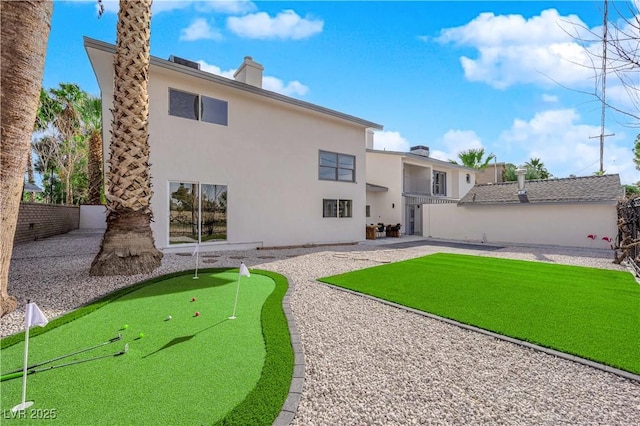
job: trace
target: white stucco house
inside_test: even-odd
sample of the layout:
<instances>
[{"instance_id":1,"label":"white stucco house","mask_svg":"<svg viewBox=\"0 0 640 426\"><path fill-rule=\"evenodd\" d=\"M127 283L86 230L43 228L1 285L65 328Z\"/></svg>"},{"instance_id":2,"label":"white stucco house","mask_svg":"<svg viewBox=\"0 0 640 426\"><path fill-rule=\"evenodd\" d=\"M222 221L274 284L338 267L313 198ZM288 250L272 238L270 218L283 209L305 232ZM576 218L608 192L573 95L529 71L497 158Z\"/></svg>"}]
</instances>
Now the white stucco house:
<instances>
[{"instance_id":1,"label":"white stucco house","mask_svg":"<svg viewBox=\"0 0 640 426\"><path fill-rule=\"evenodd\" d=\"M410 152L398 152L373 149L373 145L370 141L366 154L366 165L367 187L366 199L368 224L402 224L402 234L428 236L424 233L423 212L428 204L457 203L474 185L477 170L429 157L429 148L421 145L412 147Z\"/></svg>"},{"instance_id":2,"label":"white stucco house","mask_svg":"<svg viewBox=\"0 0 640 426\"><path fill-rule=\"evenodd\" d=\"M149 141L152 184L154 193L151 206L154 217L152 228L157 247L166 252L190 250L197 242L202 243L201 249L229 249L356 242L365 240L366 179L365 174L367 137L371 137L372 130L382 130L379 124L263 89L261 65L246 57L232 80L202 71L197 63L172 57L168 60L151 57L149 85ZM112 118L114 45L85 37L84 44L102 94L104 141L109 141L108 132ZM105 168L110 144L104 143Z\"/></svg>"}]
</instances>

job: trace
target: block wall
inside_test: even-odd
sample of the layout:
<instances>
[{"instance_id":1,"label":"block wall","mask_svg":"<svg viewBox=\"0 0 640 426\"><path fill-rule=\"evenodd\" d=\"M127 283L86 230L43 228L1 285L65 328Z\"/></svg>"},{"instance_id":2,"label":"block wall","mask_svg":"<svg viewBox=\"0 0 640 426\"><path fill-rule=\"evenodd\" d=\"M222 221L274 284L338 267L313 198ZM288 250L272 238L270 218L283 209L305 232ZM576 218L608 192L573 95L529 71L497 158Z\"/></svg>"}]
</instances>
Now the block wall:
<instances>
[{"instance_id":1,"label":"block wall","mask_svg":"<svg viewBox=\"0 0 640 426\"><path fill-rule=\"evenodd\" d=\"M19 243L36 240L52 236L66 233L79 227L80 211L79 207L75 206L70 206L36 203L21 203L19 211L18 220L14 241L14 245Z\"/></svg>"}]
</instances>

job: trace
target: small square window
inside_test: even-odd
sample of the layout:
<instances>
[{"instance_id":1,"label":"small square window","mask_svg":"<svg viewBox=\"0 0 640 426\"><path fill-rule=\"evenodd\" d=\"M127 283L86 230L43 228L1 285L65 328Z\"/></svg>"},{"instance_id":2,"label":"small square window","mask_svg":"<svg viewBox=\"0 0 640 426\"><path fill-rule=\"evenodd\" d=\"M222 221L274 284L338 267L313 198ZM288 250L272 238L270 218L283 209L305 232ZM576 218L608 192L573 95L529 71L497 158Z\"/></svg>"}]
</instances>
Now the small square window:
<instances>
[{"instance_id":1,"label":"small square window","mask_svg":"<svg viewBox=\"0 0 640 426\"><path fill-rule=\"evenodd\" d=\"M343 218L347 217L348 218L352 217L352 201L350 200L339 200L338 207L338 209L339 217Z\"/></svg>"},{"instance_id":2,"label":"small square window","mask_svg":"<svg viewBox=\"0 0 640 426\"><path fill-rule=\"evenodd\" d=\"M323 202L323 217L337 217L337 213L338 207L337 200L333 199L324 199Z\"/></svg>"},{"instance_id":3,"label":"small square window","mask_svg":"<svg viewBox=\"0 0 640 426\"><path fill-rule=\"evenodd\" d=\"M185 92L174 89L169 89L169 115L195 120L199 120L199 108L198 95Z\"/></svg>"},{"instance_id":4,"label":"small square window","mask_svg":"<svg viewBox=\"0 0 640 426\"><path fill-rule=\"evenodd\" d=\"M226 126L228 125L228 102L221 100L205 96L201 96L201 106L202 110L201 121Z\"/></svg>"}]
</instances>

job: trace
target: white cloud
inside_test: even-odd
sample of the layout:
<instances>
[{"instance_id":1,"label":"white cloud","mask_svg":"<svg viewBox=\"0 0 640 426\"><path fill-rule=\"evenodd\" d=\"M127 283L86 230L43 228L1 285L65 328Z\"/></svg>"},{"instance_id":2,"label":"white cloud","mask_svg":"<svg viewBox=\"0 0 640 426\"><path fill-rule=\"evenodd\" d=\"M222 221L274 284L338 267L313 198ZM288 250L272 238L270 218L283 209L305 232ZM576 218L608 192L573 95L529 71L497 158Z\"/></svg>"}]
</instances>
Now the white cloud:
<instances>
[{"instance_id":1,"label":"white cloud","mask_svg":"<svg viewBox=\"0 0 640 426\"><path fill-rule=\"evenodd\" d=\"M314 19L308 17L302 18L292 10L286 10L279 13L274 17L270 17L267 13L261 12L240 17L231 17L227 18L227 25L230 30L236 34L243 37L259 39L291 39L296 40L310 37L318 33L322 32L324 23L322 20Z\"/></svg>"},{"instance_id":2,"label":"white cloud","mask_svg":"<svg viewBox=\"0 0 640 426\"><path fill-rule=\"evenodd\" d=\"M202 60L195 61L200 64L200 69L206 72L217 75L227 78L232 79L236 69L231 69L224 72L219 66L209 64Z\"/></svg>"},{"instance_id":3,"label":"white cloud","mask_svg":"<svg viewBox=\"0 0 640 426\"><path fill-rule=\"evenodd\" d=\"M543 10L540 15L527 19L520 15L495 15L491 13L483 13L467 24L459 27L444 29L437 40L443 43L452 43L462 46L475 48L479 54L477 58L462 56L460 60L468 80L484 82L502 89L518 83L559 84L593 84L589 79L594 76L588 52L571 35L585 35L581 28L586 26L576 15L560 16L555 9ZM593 44L587 48L596 48Z\"/></svg>"},{"instance_id":4,"label":"white cloud","mask_svg":"<svg viewBox=\"0 0 640 426\"><path fill-rule=\"evenodd\" d=\"M558 96L546 94L544 94L542 95L542 99L544 102L551 103L557 103L559 100Z\"/></svg>"},{"instance_id":5,"label":"white cloud","mask_svg":"<svg viewBox=\"0 0 640 426\"><path fill-rule=\"evenodd\" d=\"M410 148L410 144L399 132L395 131L382 131L374 133L374 149L379 150L383 150L401 152L408 152Z\"/></svg>"},{"instance_id":6,"label":"white cloud","mask_svg":"<svg viewBox=\"0 0 640 426\"><path fill-rule=\"evenodd\" d=\"M211 27L207 21L202 18L198 18L193 21L188 27L182 29L179 40L184 41L193 41L206 39L211 40L221 40L222 36L220 32L216 29Z\"/></svg>"},{"instance_id":7,"label":"white cloud","mask_svg":"<svg viewBox=\"0 0 640 426\"><path fill-rule=\"evenodd\" d=\"M483 144L478 136L474 131L466 130L449 130L442 138L437 141L436 146L440 147L440 149L434 149L430 151L430 156L437 159L445 161L454 160L458 160L458 153L465 150L484 148ZM488 151L486 155L490 154Z\"/></svg>"},{"instance_id":8,"label":"white cloud","mask_svg":"<svg viewBox=\"0 0 640 426\"><path fill-rule=\"evenodd\" d=\"M279 93L289 96L295 96L302 97L308 92L309 88L296 80L290 82L286 84L281 80L277 78L270 76L263 76L263 88L267 90L273 91Z\"/></svg>"},{"instance_id":9,"label":"white cloud","mask_svg":"<svg viewBox=\"0 0 640 426\"><path fill-rule=\"evenodd\" d=\"M592 138L600 134L600 127L580 123L581 117L574 109L559 109L540 112L529 120L515 119L510 129L502 133L499 140L501 145L511 149L512 156L507 161L519 165L533 157L540 158L551 173L558 177L566 177L572 174L580 176L590 175L599 169L599 138ZM604 153L604 170L608 173L619 173L622 181L627 183L636 182L640 177L631 160L631 143L626 135L605 138ZM519 159L514 156L515 151L521 152Z\"/></svg>"},{"instance_id":10,"label":"white cloud","mask_svg":"<svg viewBox=\"0 0 640 426\"><path fill-rule=\"evenodd\" d=\"M263 89L279 93L287 96L298 97L302 97L309 91L308 87L296 80L286 83L282 80L272 76L263 76ZM195 61L200 64L201 70L207 72L227 78L234 79L234 74L237 69L231 69L224 71L218 66L206 63L204 60Z\"/></svg>"}]
</instances>

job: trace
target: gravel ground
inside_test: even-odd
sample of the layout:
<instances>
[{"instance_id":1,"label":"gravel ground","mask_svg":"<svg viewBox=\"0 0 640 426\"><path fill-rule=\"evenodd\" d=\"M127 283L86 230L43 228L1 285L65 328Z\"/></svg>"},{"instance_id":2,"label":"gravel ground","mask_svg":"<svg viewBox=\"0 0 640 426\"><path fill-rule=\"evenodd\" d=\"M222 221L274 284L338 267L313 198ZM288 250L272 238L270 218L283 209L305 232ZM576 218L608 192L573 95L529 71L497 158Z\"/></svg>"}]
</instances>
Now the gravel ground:
<instances>
[{"instance_id":1,"label":"gravel ground","mask_svg":"<svg viewBox=\"0 0 640 426\"><path fill-rule=\"evenodd\" d=\"M249 266L275 271L286 276L295 289L291 304L301 337L306 363L304 390L293 425L527 424L640 424L640 383L582 365L415 314L325 286L314 281L319 277L443 251L625 270L611 263L611 254L605 251L573 250L544 247L511 247L490 251L430 246L396 249L388 245L354 245L297 249L201 252L201 267L237 267L242 260ZM23 307L27 298L35 301L49 318L56 317L109 292L152 276L193 268L194 260L191 256L165 255L161 267L154 274L129 277L89 277L88 268L99 247L101 233L76 231L68 234L15 246L9 278L10 293L18 298L21 309L1 319L0 335L5 336L20 331L23 326Z\"/></svg>"}]
</instances>

